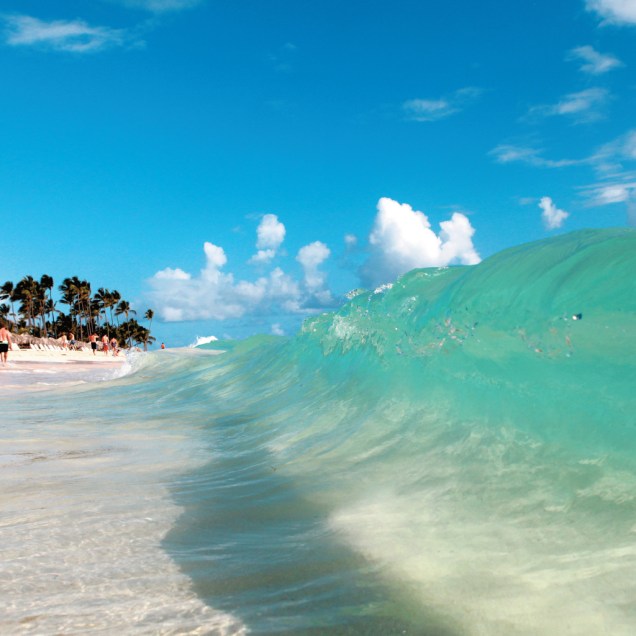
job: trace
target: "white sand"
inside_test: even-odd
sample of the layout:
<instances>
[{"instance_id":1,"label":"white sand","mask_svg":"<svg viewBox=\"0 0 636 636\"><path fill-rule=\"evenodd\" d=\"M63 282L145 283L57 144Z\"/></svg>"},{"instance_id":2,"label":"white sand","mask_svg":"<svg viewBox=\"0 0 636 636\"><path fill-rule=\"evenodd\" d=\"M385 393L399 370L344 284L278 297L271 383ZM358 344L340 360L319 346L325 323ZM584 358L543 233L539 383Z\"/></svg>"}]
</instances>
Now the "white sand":
<instances>
[{"instance_id":1,"label":"white sand","mask_svg":"<svg viewBox=\"0 0 636 636\"><path fill-rule=\"evenodd\" d=\"M88 381L98 379L104 379L111 375L123 366L126 360L125 354L120 352L118 356L113 356L110 352L106 355L99 351L94 355L91 350L75 351L21 349L9 351L7 364L0 364L0 392L2 388L10 389L19 386L29 385L42 387L53 384Z\"/></svg>"}]
</instances>

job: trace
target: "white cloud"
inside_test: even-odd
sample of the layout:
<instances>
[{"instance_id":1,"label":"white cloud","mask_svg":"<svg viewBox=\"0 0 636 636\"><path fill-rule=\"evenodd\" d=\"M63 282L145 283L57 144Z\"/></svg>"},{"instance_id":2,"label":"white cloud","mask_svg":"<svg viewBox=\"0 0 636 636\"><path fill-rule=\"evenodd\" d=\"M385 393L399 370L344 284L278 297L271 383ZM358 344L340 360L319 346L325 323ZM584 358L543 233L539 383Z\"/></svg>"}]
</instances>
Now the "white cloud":
<instances>
[{"instance_id":1,"label":"white cloud","mask_svg":"<svg viewBox=\"0 0 636 636\"><path fill-rule=\"evenodd\" d=\"M173 11L178 11L194 7L201 4L202 0L112 0L115 2L131 8L135 8L144 10L155 13L161 13Z\"/></svg>"},{"instance_id":2,"label":"white cloud","mask_svg":"<svg viewBox=\"0 0 636 636\"><path fill-rule=\"evenodd\" d=\"M275 256L278 249L284 240L286 231L284 224L279 221L277 216L273 214L265 214L262 219L257 229L257 242L256 246L258 251L250 260L251 263L260 264L265 264L271 261Z\"/></svg>"},{"instance_id":3,"label":"white cloud","mask_svg":"<svg viewBox=\"0 0 636 636\"><path fill-rule=\"evenodd\" d=\"M587 188L585 193L588 198L588 204L592 206L603 206L615 204L626 204L626 211L627 223L632 226L636 226L636 181L626 182L616 182L597 185Z\"/></svg>"},{"instance_id":4,"label":"white cloud","mask_svg":"<svg viewBox=\"0 0 636 636\"><path fill-rule=\"evenodd\" d=\"M167 268L156 273L148 282L150 288L148 295L162 320L170 321L215 319L222 320L279 310L286 312L299 312L303 298L299 284L277 267L266 276L261 277L254 281L235 281L233 274L221 271L228 262L224 249L206 241L203 247L207 262L197 277L178 269Z\"/></svg>"},{"instance_id":5,"label":"white cloud","mask_svg":"<svg viewBox=\"0 0 636 636\"><path fill-rule=\"evenodd\" d=\"M317 241L300 249L297 259L305 271L302 285L278 267L253 281L242 280L236 281L232 273L223 272L228 259L223 248L208 242L204 243L205 265L197 277L178 268L164 268L148 280L149 290L147 295L161 318L166 321L201 320L222 320L268 314L305 314L317 308L333 305L332 293L326 287L326 274L319 269L331 252L323 243ZM276 226L270 220L262 227L270 228L272 232L264 230L261 235L264 245L279 245L283 237L272 229Z\"/></svg>"},{"instance_id":6,"label":"white cloud","mask_svg":"<svg viewBox=\"0 0 636 636\"><path fill-rule=\"evenodd\" d=\"M626 159L636 160L636 130L632 130L625 135L622 140L622 146L621 150L623 155Z\"/></svg>"},{"instance_id":7,"label":"white cloud","mask_svg":"<svg viewBox=\"0 0 636 636\"><path fill-rule=\"evenodd\" d=\"M405 101L401 106L407 118L414 121L425 122L436 121L442 119L459 112L465 108L468 104L476 99L482 93L481 89L469 87L455 91L452 95L436 99L413 99Z\"/></svg>"},{"instance_id":8,"label":"white cloud","mask_svg":"<svg viewBox=\"0 0 636 636\"><path fill-rule=\"evenodd\" d=\"M25 15L5 16L6 30L6 43L12 46L31 46L60 51L76 53L87 53L99 51L112 46L123 46L129 38L124 30L101 27L92 27L82 20L67 21L63 20L47 22Z\"/></svg>"},{"instance_id":9,"label":"white cloud","mask_svg":"<svg viewBox=\"0 0 636 636\"><path fill-rule=\"evenodd\" d=\"M330 250L325 244L319 241L316 241L301 248L298 253L296 259L302 266L304 273L304 280L307 290L313 293L320 291L324 286L326 279L326 274L319 270L320 265L330 256Z\"/></svg>"},{"instance_id":10,"label":"white cloud","mask_svg":"<svg viewBox=\"0 0 636 636\"><path fill-rule=\"evenodd\" d=\"M547 159L541 156L541 151L537 149L520 146L516 146L512 144L501 144L488 153L494 157L497 162L503 164L519 162L538 167L555 168L559 168L590 163L591 159L572 160L568 159L556 160Z\"/></svg>"},{"instance_id":11,"label":"white cloud","mask_svg":"<svg viewBox=\"0 0 636 636\"><path fill-rule=\"evenodd\" d=\"M432 230L429 220L423 212L413 210L409 204L401 204L389 198L381 198L378 202L377 213L372 231L369 237L369 258L360 271L364 284L371 287L394 280L398 276L414 268L444 266L455 263L468 264L476 264L481 260L472 243L474 231L467 217L456 211L450 220L442 223L439 236Z\"/></svg>"},{"instance_id":12,"label":"white cloud","mask_svg":"<svg viewBox=\"0 0 636 636\"><path fill-rule=\"evenodd\" d=\"M553 107L554 113L560 115L566 115L579 114L594 108L606 101L608 96L608 90L600 88L592 88L567 95Z\"/></svg>"},{"instance_id":13,"label":"white cloud","mask_svg":"<svg viewBox=\"0 0 636 636\"><path fill-rule=\"evenodd\" d=\"M636 194L636 181L614 181L605 183L595 184L584 188L584 194L590 206L602 206L620 203L628 203Z\"/></svg>"},{"instance_id":14,"label":"white cloud","mask_svg":"<svg viewBox=\"0 0 636 636\"><path fill-rule=\"evenodd\" d=\"M358 241L357 236L356 236L352 234L346 234L344 238L345 245L347 249L352 249L356 247Z\"/></svg>"},{"instance_id":15,"label":"white cloud","mask_svg":"<svg viewBox=\"0 0 636 636\"><path fill-rule=\"evenodd\" d=\"M188 273L187 273L179 268L173 269L168 267L156 273L155 277L160 280L189 280L192 276Z\"/></svg>"},{"instance_id":16,"label":"white cloud","mask_svg":"<svg viewBox=\"0 0 636 636\"><path fill-rule=\"evenodd\" d=\"M588 10L596 12L609 23L618 24L636 24L636 0L587 0L586 5Z\"/></svg>"},{"instance_id":17,"label":"white cloud","mask_svg":"<svg viewBox=\"0 0 636 636\"><path fill-rule=\"evenodd\" d=\"M580 60L584 62L580 68L584 72L595 75L602 74L618 67L623 66L622 62L615 57L609 54L602 54L598 52L591 46L587 45L573 48L568 55L568 59L575 60Z\"/></svg>"},{"instance_id":18,"label":"white cloud","mask_svg":"<svg viewBox=\"0 0 636 636\"><path fill-rule=\"evenodd\" d=\"M272 335L283 336L285 335L285 332L280 323L275 323L271 325L271 331Z\"/></svg>"},{"instance_id":19,"label":"white cloud","mask_svg":"<svg viewBox=\"0 0 636 636\"><path fill-rule=\"evenodd\" d=\"M554 105L542 105L533 107L529 112L529 117L538 116L542 117L557 116L568 116L578 123L588 123L599 120L603 117L603 110L610 97L610 93L605 89L597 87L566 95Z\"/></svg>"},{"instance_id":20,"label":"white cloud","mask_svg":"<svg viewBox=\"0 0 636 636\"><path fill-rule=\"evenodd\" d=\"M542 211L542 218L545 228L550 230L561 228L566 218L569 216L569 213L556 207L556 206L550 197L543 197L540 199L539 206Z\"/></svg>"},{"instance_id":21,"label":"white cloud","mask_svg":"<svg viewBox=\"0 0 636 636\"><path fill-rule=\"evenodd\" d=\"M587 204L591 206L602 206L619 203L626 203L628 207L628 217L632 220L633 207L636 194L636 171L633 166L636 159L636 130L629 130L624 134L605 144L592 156L592 163L599 178L597 183L581 188Z\"/></svg>"}]
</instances>

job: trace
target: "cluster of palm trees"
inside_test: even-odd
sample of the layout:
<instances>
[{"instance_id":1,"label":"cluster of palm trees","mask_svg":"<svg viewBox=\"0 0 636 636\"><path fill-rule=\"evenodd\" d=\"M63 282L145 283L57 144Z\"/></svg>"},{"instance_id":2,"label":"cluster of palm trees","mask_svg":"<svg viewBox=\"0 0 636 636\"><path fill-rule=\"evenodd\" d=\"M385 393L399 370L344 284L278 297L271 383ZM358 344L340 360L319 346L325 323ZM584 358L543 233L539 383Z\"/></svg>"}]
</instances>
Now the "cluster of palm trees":
<instances>
[{"instance_id":1,"label":"cluster of palm trees","mask_svg":"<svg viewBox=\"0 0 636 636\"><path fill-rule=\"evenodd\" d=\"M131 308L129 302L123 299L118 291L100 288L93 294L90 283L77 277L65 278L58 287L59 296L56 302L53 296L54 282L52 276L44 275L38 280L28 275L15 284L9 280L0 286L0 302L0 314L0 318L9 324L13 332L42 337L58 337L64 334L72 333L82 341L92 334L106 335L110 338L116 337L121 344L134 345L143 345L145 350L155 339L150 332L154 312L149 308L143 316L148 322L148 327L139 324L135 318L136 311ZM64 313L57 308L60 303L68 306L68 313Z\"/></svg>"}]
</instances>

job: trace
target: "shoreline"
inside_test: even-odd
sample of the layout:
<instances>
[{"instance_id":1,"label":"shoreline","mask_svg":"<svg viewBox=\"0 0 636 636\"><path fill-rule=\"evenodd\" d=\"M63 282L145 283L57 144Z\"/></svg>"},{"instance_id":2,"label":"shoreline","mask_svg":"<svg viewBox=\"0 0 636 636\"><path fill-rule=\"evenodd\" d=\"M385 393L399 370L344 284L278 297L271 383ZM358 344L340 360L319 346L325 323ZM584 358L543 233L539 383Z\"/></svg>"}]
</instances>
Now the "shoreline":
<instances>
[{"instance_id":1,"label":"shoreline","mask_svg":"<svg viewBox=\"0 0 636 636\"><path fill-rule=\"evenodd\" d=\"M18 364L21 366L24 364L57 364L80 363L95 364L119 364L124 362L126 358L126 353L120 353L117 357L110 354L106 355L99 350L94 356L91 350L81 350L77 351L69 350L48 350L19 349L8 351L8 362L5 368L10 368L12 364Z\"/></svg>"},{"instance_id":2,"label":"shoreline","mask_svg":"<svg viewBox=\"0 0 636 636\"><path fill-rule=\"evenodd\" d=\"M126 354L121 353L117 356L108 355L98 352L94 356L90 349L81 351L20 349L9 351L7 364L0 363L0 394L8 390L31 388L42 388L53 385L105 379L118 372L126 362Z\"/></svg>"}]
</instances>

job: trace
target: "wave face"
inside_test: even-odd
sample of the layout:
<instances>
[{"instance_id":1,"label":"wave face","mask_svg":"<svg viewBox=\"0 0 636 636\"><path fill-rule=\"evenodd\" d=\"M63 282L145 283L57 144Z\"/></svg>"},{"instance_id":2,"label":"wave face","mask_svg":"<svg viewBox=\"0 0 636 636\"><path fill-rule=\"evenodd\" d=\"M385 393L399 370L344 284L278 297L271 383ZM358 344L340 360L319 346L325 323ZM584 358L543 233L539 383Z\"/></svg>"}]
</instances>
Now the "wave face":
<instances>
[{"instance_id":1,"label":"wave face","mask_svg":"<svg viewBox=\"0 0 636 636\"><path fill-rule=\"evenodd\" d=\"M189 510L166 542L214 606L237 613L255 633L318 633L328 627L337 633L526 634L549 633L633 633L636 619L634 567L636 563L636 231L619 229L580 232L507 250L474 267L415 270L379 293L360 293L338 312L310 319L294 340L261 338L233 344L230 352L215 359L209 380L199 385L210 408L206 426L215 458L196 476L197 487L176 499ZM185 382L185 400L202 399L201 391Z\"/></svg>"},{"instance_id":2,"label":"wave face","mask_svg":"<svg viewBox=\"0 0 636 636\"><path fill-rule=\"evenodd\" d=\"M507 250L473 267L416 270L378 293L361 292L339 311L307 320L296 338L259 337L239 342L214 342L194 350L156 352L140 358L132 375L90 389L94 414L109 404L131 437L138 428L147 439L152 431L169 431L176 450L181 435L196 463L161 482L182 512L160 545L188 576L198 597L222 616L232 616L238 629L258 634L632 634L636 625L636 405L636 231L619 229L580 232ZM210 355L205 349L226 350L222 355Z\"/></svg>"}]
</instances>

